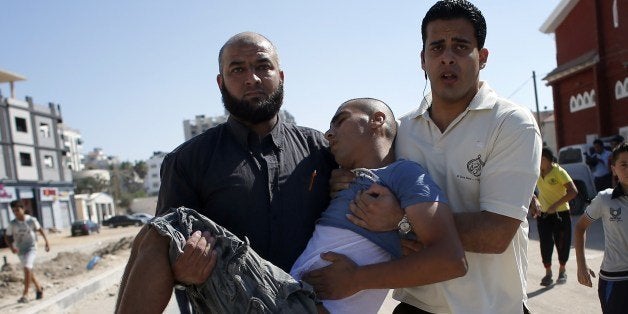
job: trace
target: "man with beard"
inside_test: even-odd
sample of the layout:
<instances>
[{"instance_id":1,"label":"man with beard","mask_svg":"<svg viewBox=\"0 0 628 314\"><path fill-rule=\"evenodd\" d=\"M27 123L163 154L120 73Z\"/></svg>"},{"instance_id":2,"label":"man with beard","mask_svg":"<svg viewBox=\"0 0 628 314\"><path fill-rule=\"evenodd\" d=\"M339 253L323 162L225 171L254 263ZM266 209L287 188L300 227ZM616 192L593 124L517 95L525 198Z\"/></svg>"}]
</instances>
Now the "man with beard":
<instances>
[{"instance_id":1,"label":"man with beard","mask_svg":"<svg viewBox=\"0 0 628 314\"><path fill-rule=\"evenodd\" d=\"M230 231L241 239L247 239L253 249L262 257L287 272L306 245L314 229L315 222L329 202L329 177L331 170L336 167L323 134L315 130L285 123L278 115L283 99L283 75L275 47L268 39L256 33L246 32L231 37L222 47L219 54L219 72L217 79L224 105L230 114L227 122L210 129L186 142L165 157L161 170L161 185L157 205L157 215L163 215L173 208L182 206L193 209ZM197 269L194 256L200 254L213 254L212 265L221 257L210 249L214 241L207 233L192 233L183 252L174 263L163 259L168 249L168 241L153 228L146 226L138 233L121 283L116 310L122 312L150 312L163 311L176 283L197 284L185 273L185 269ZM202 272L209 272L213 267L200 267Z\"/></svg>"}]
</instances>

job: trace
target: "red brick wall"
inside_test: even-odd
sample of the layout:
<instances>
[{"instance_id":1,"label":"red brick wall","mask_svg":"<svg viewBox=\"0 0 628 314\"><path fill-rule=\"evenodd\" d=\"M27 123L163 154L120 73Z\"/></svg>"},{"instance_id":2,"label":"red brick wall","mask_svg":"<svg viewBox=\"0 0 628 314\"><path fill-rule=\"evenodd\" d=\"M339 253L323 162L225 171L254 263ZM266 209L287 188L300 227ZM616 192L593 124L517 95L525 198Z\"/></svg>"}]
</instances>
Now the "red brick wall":
<instances>
[{"instance_id":1,"label":"red brick wall","mask_svg":"<svg viewBox=\"0 0 628 314\"><path fill-rule=\"evenodd\" d=\"M623 82L628 75L628 4L624 1L618 1L619 27L615 28L613 23L612 6L613 1L599 0L580 0L570 13L556 30L557 60L559 65L572 60L590 51L599 51L601 59L598 65L572 75L552 83L554 94L557 142L558 147L585 142L586 134L598 134L602 136L609 136L617 133L619 128L628 126L628 97L617 100L615 96L615 83L619 81ZM594 88L596 92L596 107L581 110L572 113L569 106L571 97L580 93L590 92ZM601 44L598 44L598 35L600 36ZM596 30L599 25L601 31Z\"/></svg>"},{"instance_id":2,"label":"red brick wall","mask_svg":"<svg viewBox=\"0 0 628 314\"><path fill-rule=\"evenodd\" d=\"M559 65L572 60L585 53L596 49L596 37L597 39L595 24L595 0L580 0L576 6L572 9L570 13L556 29L555 33L557 52L557 64Z\"/></svg>"}]
</instances>

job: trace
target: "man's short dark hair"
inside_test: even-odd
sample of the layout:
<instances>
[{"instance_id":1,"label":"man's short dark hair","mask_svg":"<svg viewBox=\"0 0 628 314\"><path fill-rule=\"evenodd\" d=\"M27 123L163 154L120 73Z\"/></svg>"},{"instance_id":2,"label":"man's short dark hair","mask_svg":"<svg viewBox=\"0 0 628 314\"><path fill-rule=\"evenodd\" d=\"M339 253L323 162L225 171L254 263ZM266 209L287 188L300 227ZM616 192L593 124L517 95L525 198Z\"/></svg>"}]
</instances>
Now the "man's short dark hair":
<instances>
[{"instance_id":1,"label":"man's short dark hair","mask_svg":"<svg viewBox=\"0 0 628 314\"><path fill-rule=\"evenodd\" d=\"M10 202L10 208L15 208L19 207L24 208L24 204L23 203L21 200L15 200Z\"/></svg>"},{"instance_id":2,"label":"man's short dark hair","mask_svg":"<svg viewBox=\"0 0 628 314\"><path fill-rule=\"evenodd\" d=\"M427 25L431 22L437 20L451 20L461 18L468 20L473 25L477 42L478 49L482 49L484 46L487 30L485 19L480 10L470 2L465 0L442 0L433 5L428 11L423 19L421 27L422 41L424 50L427 35L426 32Z\"/></svg>"},{"instance_id":3,"label":"man's short dark hair","mask_svg":"<svg viewBox=\"0 0 628 314\"><path fill-rule=\"evenodd\" d=\"M595 139L593 142L593 145L598 145L598 144L602 146L604 146L603 143L603 141L599 139Z\"/></svg>"}]
</instances>

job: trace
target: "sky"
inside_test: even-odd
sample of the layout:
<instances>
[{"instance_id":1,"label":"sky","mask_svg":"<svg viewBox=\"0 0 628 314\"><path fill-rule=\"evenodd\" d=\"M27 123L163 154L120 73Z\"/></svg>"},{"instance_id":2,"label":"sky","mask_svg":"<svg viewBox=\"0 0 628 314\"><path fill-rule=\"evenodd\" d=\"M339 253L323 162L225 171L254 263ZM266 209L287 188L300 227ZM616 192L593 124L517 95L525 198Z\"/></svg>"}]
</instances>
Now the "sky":
<instances>
[{"instance_id":1,"label":"sky","mask_svg":"<svg viewBox=\"0 0 628 314\"><path fill-rule=\"evenodd\" d=\"M424 14L435 1L402 0L398 1L351 0L284 1L278 0L254 1L245 0L223 1L112 0L108 1L32 0L28 1L2 1L0 7L0 68L26 77L27 81L15 82L16 99L32 96L35 103L46 106L50 102L60 105L64 124L82 133L84 155L97 147L123 161L147 160L156 151L170 151L184 141L183 120L192 119L197 115L213 116L222 115L224 111L216 81L218 50L230 36L243 31L259 32L269 38L277 46L285 79L284 109L294 116L298 124L325 131L337 107L346 100L358 97L371 97L384 100L398 117L416 107L428 89L420 65L421 36L420 27ZM532 72L535 72L540 111L553 109L551 88L541 79L556 67L555 35L542 33L538 30L561 0L500 1L478 0L472 2L484 13L488 28L485 46L489 51L488 63L480 74L498 94L536 112ZM5 97L9 95L9 84L0 84L0 90Z\"/></svg>"}]
</instances>

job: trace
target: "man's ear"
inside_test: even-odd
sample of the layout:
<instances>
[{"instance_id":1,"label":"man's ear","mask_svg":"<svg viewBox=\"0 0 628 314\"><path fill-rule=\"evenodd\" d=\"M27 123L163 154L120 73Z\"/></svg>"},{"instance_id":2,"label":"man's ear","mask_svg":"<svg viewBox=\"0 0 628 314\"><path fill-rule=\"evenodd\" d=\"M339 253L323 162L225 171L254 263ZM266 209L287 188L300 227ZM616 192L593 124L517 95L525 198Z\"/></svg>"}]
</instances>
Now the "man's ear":
<instances>
[{"instance_id":1,"label":"man's ear","mask_svg":"<svg viewBox=\"0 0 628 314\"><path fill-rule=\"evenodd\" d=\"M284 72L281 70L279 70L279 74L282 81L283 84L284 78Z\"/></svg>"},{"instance_id":2,"label":"man's ear","mask_svg":"<svg viewBox=\"0 0 628 314\"><path fill-rule=\"evenodd\" d=\"M424 52L423 49L420 53L421 65L422 70L425 71L425 63Z\"/></svg>"},{"instance_id":3,"label":"man's ear","mask_svg":"<svg viewBox=\"0 0 628 314\"><path fill-rule=\"evenodd\" d=\"M370 121L371 126L373 129L378 128L384 125L386 119L386 115L382 112L378 111L379 112L375 112L371 117L369 123Z\"/></svg>"},{"instance_id":4,"label":"man's ear","mask_svg":"<svg viewBox=\"0 0 628 314\"><path fill-rule=\"evenodd\" d=\"M484 65L486 64L488 59L489 53L488 49L484 48L482 48L479 52L479 59L480 65Z\"/></svg>"},{"instance_id":5,"label":"man's ear","mask_svg":"<svg viewBox=\"0 0 628 314\"><path fill-rule=\"evenodd\" d=\"M221 89L222 91L223 87L223 83L224 84L222 75L220 74L218 74L216 78L217 83L220 90Z\"/></svg>"}]
</instances>

